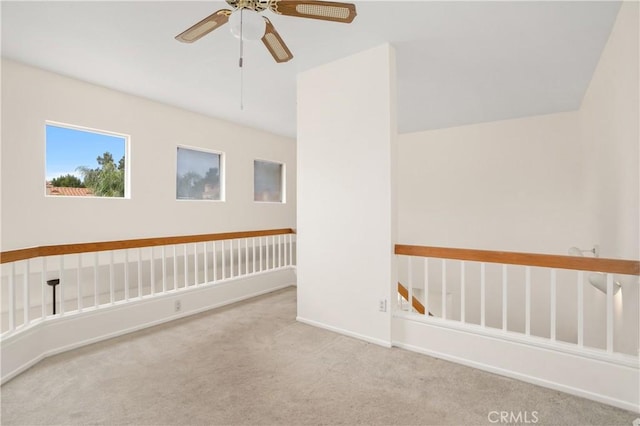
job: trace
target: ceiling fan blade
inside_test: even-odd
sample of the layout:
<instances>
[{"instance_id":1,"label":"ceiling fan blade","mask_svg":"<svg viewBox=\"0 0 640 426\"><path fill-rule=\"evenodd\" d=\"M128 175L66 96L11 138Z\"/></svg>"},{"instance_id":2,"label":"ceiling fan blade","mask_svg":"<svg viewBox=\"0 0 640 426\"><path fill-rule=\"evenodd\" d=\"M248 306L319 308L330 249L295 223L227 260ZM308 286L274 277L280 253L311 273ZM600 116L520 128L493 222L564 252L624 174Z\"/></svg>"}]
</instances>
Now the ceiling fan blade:
<instances>
[{"instance_id":1,"label":"ceiling fan blade","mask_svg":"<svg viewBox=\"0 0 640 426\"><path fill-rule=\"evenodd\" d=\"M272 0L269 7L274 13L291 16L324 20L347 23L351 23L357 14L355 5L350 3L344 3L323 1L307 0Z\"/></svg>"},{"instance_id":2,"label":"ceiling fan blade","mask_svg":"<svg viewBox=\"0 0 640 426\"><path fill-rule=\"evenodd\" d=\"M175 37L176 40L186 43L191 43L196 41L214 30L227 23L232 11L227 9L221 9L197 23L185 31Z\"/></svg>"},{"instance_id":3,"label":"ceiling fan blade","mask_svg":"<svg viewBox=\"0 0 640 426\"><path fill-rule=\"evenodd\" d=\"M266 23L266 28L265 33L262 39L263 42L277 63L281 63L289 61L294 57L268 18L263 17Z\"/></svg>"}]
</instances>

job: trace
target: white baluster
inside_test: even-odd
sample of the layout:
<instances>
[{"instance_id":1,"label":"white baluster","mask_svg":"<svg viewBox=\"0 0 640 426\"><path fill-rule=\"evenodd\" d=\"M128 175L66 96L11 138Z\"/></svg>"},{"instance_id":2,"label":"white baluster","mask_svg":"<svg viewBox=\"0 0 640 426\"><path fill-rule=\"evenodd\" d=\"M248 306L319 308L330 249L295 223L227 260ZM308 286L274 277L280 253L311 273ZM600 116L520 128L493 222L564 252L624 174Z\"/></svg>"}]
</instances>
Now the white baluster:
<instances>
[{"instance_id":1,"label":"white baluster","mask_svg":"<svg viewBox=\"0 0 640 426\"><path fill-rule=\"evenodd\" d=\"M269 237L265 237L265 270L268 270L269 268L269 263L270 265L269 259L270 255L269 250Z\"/></svg>"},{"instance_id":2,"label":"white baluster","mask_svg":"<svg viewBox=\"0 0 640 426\"><path fill-rule=\"evenodd\" d=\"M177 250L177 246L173 244L173 290L177 292L178 286L178 271Z\"/></svg>"},{"instance_id":3,"label":"white baluster","mask_svg":"<svg viewBox=\"0 0 640 426\"><path fill-rule=\"evenodd\" d=\"M212 246L213 244L213 280L214 282L217 281L217 245L216 241L213 241Z\"/></svg>"},{"instance_id":4,"label":"white baluster","mask_svg":"<svg viewBox=\"0 0 640 426\"><path fill-rule=\"evenodd\" d=\"M429 272L428 261L429 259L425 257L424 260L424 296L425 314L428 318L429 314Z\"/></svg>"},{"instance_id":5,"label":"white baluster","mask_svg":"<svg viewBox=\"0 0 640 426\"><path fill-rule=\"evenodd\" d=\"M124 262L125 262L124 267L124 289L125 301L129 301L130 296L130 292L129 285L130 285L129 278L129 249L125 249L124 252L125 259Z\"/></svg>"},{"instance_id":6,"label":"white baluster","mask_svg":"<svg viewBox=\"0 0 640 426\"><path fill-rule=\"evenodd\" d=\"M25 264L25 269L23 279L23 324L24 326L28 325L30 321L29 317L30 303L29 281L30 275L30 259L26 259Z\"/></svg>"},{"instance_id":7,"label":"white baluster","mask_svg":"<svg viewBox=\"0 0 640 426\"><path fill-rule=\"evenodd\" d=\"M466 293L466 265L465 261L461 261L460 265L461 271L460 270L461 276L461 297L460 295L461 301L461 322L465 324L466 318L466 309L465 305L466 299L465 293Z\"/></svg>"},{"instance_id":8,"label":"white baluster","mask_svg":"<svg viewBox=\"0 0 640 426\"><path fill-rule=\"evenodd\" d=\"M204 241L203 245L204 257L204 282L205 284L209 282L208 275L208 243Z\"/></svg>"},{"instance_id":9,"label":"white baluster","mask_svg":"<svg viewBox=\"0 0 640 426\"><path fill-rule=\"evenodd\" d=\"M577 287L577 304L578 312L577 325L578 343L579 347L584 347L584 297L583 293L584 287L584 274L583 270L578 272Z\"/></svg>"},{"instance_id":10,"label":"white baluster","mask_svg":"<svg viewBox=\"0 0 640 426\"><path fill-rule=\"evenodd\" d=\"M525 333L528 337L531 332L531 267L526 265L525 270Z\"/></svg>"},{"instance_id":11,"label":"white baluster","mask_svg":"<svg viewBox=\"0 0 640 426\"><path fill-rule=\"evenodd\" d=\"M11 269L9 279L9 319L8 317L9 323L9 333L15 329L15 306L16 302L15 293L15 275L16 277L15 268L15 262L11 262Z\"/></svg>"},{"instance_id":12,"label":"white baluster","mask_svg":"<svg viewBox=\"0 0 640 426\"><path fill-rule=\"evenodd\" d=\"M99 252L94 252L94 263L93 267L94 271L94 308L98 309L99 303L99 286L98 282L99 278L98 274L99 272Z\"/></svg>"},{"instance_id":13,"label":"white baluster","mask_svg":"<svg viewBox=\"0 0 640 426\"><path fill-rule=\"evenodd\" d=\"M223 279L224 280L226 276L226 255L225 242L223 239L221 242L221 247L222 247L221 251L222 257L222 264L221 262L222 270L222 274L221 279Z\"/></svg>"},{"instance_id":14,"label":"white baluster","mask_svg":"<svg viewBox=\"0 0 640 426\"><path fill-rule=\"evenodd\" d=\"M275 269L276 267L276 260L277 256L276 247L276 238L275 236L276 235L272 236L272 269Z\"/></svg>"},{"instance_id":15,"label":"white baluster","mask_svg":"<svg viewBox=\"0 0 640 426\"><path fill-rule=\"evenodd\" d=\"M47 315L46 308L47 302L46 293L47 295L46 288L46 280L47 264L46 257L41 257L41 303L41 319L45 319Z\"/></svg>"},{"instance_id":16,"label":"white baluster","mask_svg":"<svg viewBox=\"0 0 640 426\"><path fill-rule=\"evenodd\" d=\"M481 322L481 326L485 328L485 294L486 272L486 266L484 262L482 262L480 266L481 266Z\"/></svg>"},{"instance_id":17,"label":"white baluster","mask_svg":"<svg viewBox=\"0 0 640 426\"><path fill-rule=\"evenodd\" d=\"M283 266L287 266L288 264L288 257L287 257L289 249L288 248L288 234L284 234L286 235L283 235Z\"/></svg>"},{"instance_id":18,"label":"white baluster","mask_svg":"<svg viewBox=\"0 0 640 426\"><path fill-rule=\"evenodd\" d=\"M60 299L59 304L60 308L59 312L61 316L65 314L65 305L64 307L65 296L64 292L65 284L63 277L64 273L64 255L59 255L59 271L60 283L59 287L60 289L59 293L60 295Z\"/></svg>"},{"instance_id":19,"label":"white baluster","mask_svg":"<svg viewBox=\"0 0 640 426\"><path fill-rule=\"evenodd\" d=\"M229 266L230 272L230 277L231 279L234 278L234 243L233 245L234 240L230 240L230 248L229 252L230 262L230 268Z\"/></svg>"},{"instance_id":20,"label":"white baluster","mask_svg":"<svg viewBox=\"0 0 640 426\"><path fill-rule=\"evenodd\" d=\"M166 268L166 246L162 246L161 250L162 260L162 292L163 294L167 292L167 286L166 277L167 273Z\"/></svg>"},{"instance_id":21,"label":"white baluster","mask_svg":"<svg viewBox=\"0 0 640 426\"><path fill-rule=\"evenodd\" d=\"M408 266L408 280L407 284L408 290L408 312L412 313L413 311L413 303L412 305L413 297L413 280L412 261L412 257L408 256L407 260Z\"/></svg>"},{"instance_id":22,"label":"white baluster","mask_svg":"<svg viewBox=\"0 0 640 426\"><path fill-rule=\"evenodd\" d=\"M138 298L142 298L143 297L142 288L142 270L141 251L141 247L137 248L137 270L138 268L137 274L138 294Z\"/></svg>"},{"instance_id":23,"label":"white baluster","mask_svg":"<svg viewBox=\"0 0 640 426\"><path fill-rule=\"evenodd\" d=\"M293 242L294 236L293 234L289 234L289 265L292 266L294 265L293 256Z\"/></svg>"},{"instance_id":24,"label":"white baluster","mask_svg":"<svg viewBox=\"0 0 640 426\"><path fill-rule=\"evenodd\" d=\"M248 275L249 273L249 242L248 238L245 238L245 274Z\"/></svg>"},{"instance_id":25,"label":"white baluster","mask_svg":"<svg viewBox=\"0 0 640 426\"><path fill-rule=\"evenodd\" d=\"M82 259L82 253L77 254L78 261L77 274L77 309L80 313L81 312L83 307L82 298L82 285L81 281Z\"/></svg>"},{"instance_id":26,"label":"white baluster","mask_svg":"<svg viewBox=\"0 0 640 426\"><path fill-rule=\"evenodd\" d=\"M614 295L613 278L613 274L607 272L606 277L607 283L606 306L606 351L609 353L613 353L614 334L614 306L613 301Z\"/></svg>"},{"instance_id":27,"label":"white baluster","mask_svg":"<svg viewBox=\"0 0 640 426\"><path fill-rule=\"evenodd\" d=\"M550 295L550 339L554 342L556 339L556 296L557 278L556 269L551 269Z\"/></svg>"},{"instance_id":28,"label":"white baluster","mask_svg":"<svg viewBox=\"0 0 640 426\"><path fill-rule=\"evenodd\" d=\"M188 288L188 248L187 244L183 245L184 265L184 288Z\"/></svg>"},{"instance_id":29,"label":"white baluster","mask_svg":"<svg viewBox=\"0 0 640 426\"><path fill-rule=\"evenodd\" d=\"M255 273L256 271L256 237L252 238L252 273Z\"/></svg>"},{"instance_id":30,"label":"white baluster","mask_svg":"<svg viewBox=\"0 0 640 426\"><path fill-rule=\"evenodd\" d=\"M149 246L150 260L150 294L153 295L155 294L155 263L154 248L152 245L150 248Z\"/></svg>"},{"instance_id":31,"label":"white baluster","mask_svg":"<svg viewBox=\"0 0 640 426\"><path fill-rule=\"evenodd\" d=\"M194 285L198 287L199 281L199 270L198 265L199 267L198 256L197 243L193 243L194 257Z\"/></svg>"},{"instance_id":32,"label":"white baluster","mask_svg":"<svg viewBox=\"0 0 640 426\"><path fill-rule=\"evenodd\" d=\"M446 298L447 300L447 278L446 259L441 259L442 271L442 279L441 288L442 294L441 305L442 319L447 319Z\"/></svg>"},{"instance_id":33,"label":"white baluster","mask_svg":"<svg viewBox=\"0 0 640 426\"><path fill-rule=\"evenodd\" d=\"M114 281L114 251L112 250L108 252L110 256L109 263L109 277L110 299L110 304L114 304L115 300Z\"/></svg>"},{"instance_id":34,"label":"white baluster","mask_svg":"<svg viewBox=\"0 0 640 426\"><path fill-rule=\"evenodd\" d=\"M503 263L502 268L502 330L506 332L507 330L507 321L508 309L507 305L508 301L507 287L508 277L507 265Z\"/></svg>"}]
</instances>

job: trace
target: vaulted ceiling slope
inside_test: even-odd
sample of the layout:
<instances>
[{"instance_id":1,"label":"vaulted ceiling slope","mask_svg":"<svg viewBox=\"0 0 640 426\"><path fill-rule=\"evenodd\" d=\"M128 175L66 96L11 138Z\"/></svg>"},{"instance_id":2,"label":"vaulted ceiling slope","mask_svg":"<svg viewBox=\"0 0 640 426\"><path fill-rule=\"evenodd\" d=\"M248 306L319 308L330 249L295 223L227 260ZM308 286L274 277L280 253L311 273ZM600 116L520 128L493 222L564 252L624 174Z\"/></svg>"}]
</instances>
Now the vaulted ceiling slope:
<instances>
[{"instance_id":1,"label":"vaulted ceiling slope","mask_svg":"<svg viewBox=\"0 0 640 426\"><path fill-rule=\"evenodd\" d=\"M207 115L293 137L296 133L296 75L301 71L388 42L395 46L397 54L399 132L403 133L578 109L619 10L620 2L569 1L503 2L356 1L358 15L352 24L346 24L281 16L264 11L294 54L294 60L277 65L260 41L245 44L244 93L244 110L240 110L239 42L225 28L215 31L193 44L181 44L173 37L204 17L228 5L224 1L50 2L20 2L2 1L2 56L65 75Z\"/></svg>"}]
</instances>

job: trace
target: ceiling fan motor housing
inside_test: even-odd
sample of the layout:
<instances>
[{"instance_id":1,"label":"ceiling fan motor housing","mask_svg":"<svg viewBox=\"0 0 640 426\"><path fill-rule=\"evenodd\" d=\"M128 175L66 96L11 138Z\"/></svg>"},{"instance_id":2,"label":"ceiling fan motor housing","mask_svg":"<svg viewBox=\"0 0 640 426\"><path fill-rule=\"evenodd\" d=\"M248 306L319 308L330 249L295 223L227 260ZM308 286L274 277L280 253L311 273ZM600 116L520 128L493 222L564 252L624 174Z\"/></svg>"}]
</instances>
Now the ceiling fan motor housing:
<instances>
[{"instance_id":1,"label":"ceiling fan motor housing","mask_svg":"<svg viewBox=\"0 0 640 426\"><path fill-rule=\"evenodd\" d=\"M269 0L226 0L229 5L235 9L243 8L252 10L258 12L262 12L268 8L271 1Z\"/></svg>"}]
</instances>

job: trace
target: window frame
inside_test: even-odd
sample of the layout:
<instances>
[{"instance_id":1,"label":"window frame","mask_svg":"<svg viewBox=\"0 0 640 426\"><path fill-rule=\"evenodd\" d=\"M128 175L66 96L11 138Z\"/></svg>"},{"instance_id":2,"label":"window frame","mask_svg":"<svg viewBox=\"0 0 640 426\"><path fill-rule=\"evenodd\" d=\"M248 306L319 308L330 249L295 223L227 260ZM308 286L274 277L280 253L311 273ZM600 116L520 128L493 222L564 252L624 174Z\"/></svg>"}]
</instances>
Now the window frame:
<instances>
[{"instance_id":1,"label":"window frame","mask_svg":"<svg viewBox=\"0 0 640 426\"><path fill-rule=\"evenodd\" d=\"M44 129L44 182L45 180L44 194L45 198L59 198L63 199L67 198L78 199L98 199L121 200L128 200L132 198L131 189L131 175L130 171L131 163L131 136L127 134L84 126L72 124L51 120L45 120ZM61 195L51 195L47 194L47 187L46 183L47 179L47 127L50 126L91 133L120 138L124 139L124 155L125 159L124 172L124 197L113 197L90 195L83 196L71 195L59 196ZM98 155L104 154L100 152Z\"/></svg>"},{"instance_id":2,"label":"window frame","mask_svg":"<svg viewBox=\"0 0 640 426\"><path fill-rule=\"evenodd\" d=\"M182 202L226 202L226 152L207 148L191 146L192 145L176 144L175 171L176 183L175 192L175 201ZM178 174L178 153L179 149L183 149L192 151L201 152L218 155L219 157L220 194L220 199L210 199L178 198L177 180Z\"/></svg>"},{"instance_id":3,"label":"window frame","mask_svg":"<svg viewBox=\"0 0 640 426\"><path fill-rule=\"evenodd\" d=\"M287 187L286 182L286 163L282 161L278 161L274 160L259 158L254 158L253 163L253 202L256 203L279 204L286 204L287 202L286 191ZM281 201L268 201L256 200L256 189L255 166L256 162L260 162L267 163L277 164L281 165L282 169L280 190L281 190Z\"/></svg>"}]
</instances>

